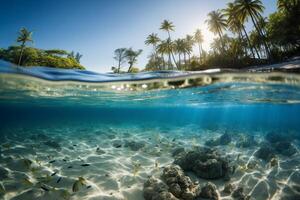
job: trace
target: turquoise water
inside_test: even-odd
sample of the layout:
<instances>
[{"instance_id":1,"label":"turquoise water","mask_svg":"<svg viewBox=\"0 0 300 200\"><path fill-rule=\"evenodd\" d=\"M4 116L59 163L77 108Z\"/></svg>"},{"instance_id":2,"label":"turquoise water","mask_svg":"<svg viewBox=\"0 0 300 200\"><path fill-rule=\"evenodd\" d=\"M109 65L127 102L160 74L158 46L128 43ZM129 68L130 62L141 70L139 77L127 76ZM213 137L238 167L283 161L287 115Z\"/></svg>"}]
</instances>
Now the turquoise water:
<instances>
[{"instance_id":1,"label":"turquoise water","mask_svg":"<svg viewBox=\"0 0 300 200\"><path fill-rule=\"evenodd\" d=\"M156 72L131 75L100 74L84 71L60 70L40 67L34 68L22 68L12 67L9 63L1 62L0 75L0 144L0 199L160 199L168 199L162 196L156 198L153 190L149 192L144 184L152 176L168 184L163 177L164 169L178 163L179 158L173 153L179 148L184 148L184 153L180 154L180 159L198 148L206 147L220 152L235 170L230 173L230 178L218 177L212 178L202 177L199 172L179 164L185 174L194 182L198 181L200 190L209 182L215 184L219 199L243 198L222 192L226 184L231 183L244 189L244 199L248 195L253 199L300 199L300 175L299 171L300 161L299 149L300 129L299 123L300 109L300 76L295 74L273 73L227 73L214 70L204 72ZM222 145L218 138L225 134L230 134L230 141ZM175 194L169 188L168 193L178 199L190 199L181 194ZM256 153L265 147L270 147L270 152L264 152L267 156ZM201 192L195 192L191 199L204 198ZM78 177L84 177L85 183L78 182ZM74 190L74 185L79 188Z\"/></svg>"}]
</instances>

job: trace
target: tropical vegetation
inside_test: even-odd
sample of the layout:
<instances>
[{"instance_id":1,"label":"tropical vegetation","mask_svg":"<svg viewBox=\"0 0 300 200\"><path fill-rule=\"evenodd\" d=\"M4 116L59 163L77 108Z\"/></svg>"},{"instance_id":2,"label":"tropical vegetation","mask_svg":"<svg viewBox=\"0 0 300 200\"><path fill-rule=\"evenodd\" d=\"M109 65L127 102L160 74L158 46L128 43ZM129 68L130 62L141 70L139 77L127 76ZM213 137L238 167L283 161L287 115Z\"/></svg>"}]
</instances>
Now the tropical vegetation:
<instances>
[{"instance_id":1,"label":"tropical vegetation","mask_svg":"<svg viewBox=\"0 0 300 200\"><path fill-rule=\"evenodd\" d=\"M26 45L29 43L33 43L32 32L25 28L21 28L16 41L21 44L18 46L10 46L5 49L0 47L0 59L16 64L20 66L43 66L59 68L72 69L86 69L80 64L80 60L82 56L80 53L75 53L74 51L70 52L64 50L56 49L46 50L30 47Z\"/></svg>"},{"instance_id":2,"label":"tropical vegetation","mask_svg":"<svg viewBox=\"0 0 300 200\"><path fill-rule=\"evenodd\" d=\"M256 65L267 64L284 61L292 57L300 55L300 0L277 0L277 11L264 18L263 13L265 8L261 0L234 0L227 4L226 8L209 12L205 21L209 29L216 37L210 45L210 50L204 50L203 45L206 39L201 29L198 29L193 33L188 34L181 38L174 38L174 33L176 30L174 23L168 20L164 20L158 28L164 34L164 38L160 38L157 33L151 33L146 37L145 44L153 49L151 52L144 70L148 71L165 70L199 70L219 67L220 68L241 68ZM0 48L0 59L8 61L20 66L44 66L74 69L85 69L80 63L82 55L73 51L68 51L57 49L44 50L30 46L33 42L33 33L25 28L20 28L16 42L20 44L6 48ZM141 49L136 50L132 48L119 48L114 51L114 58L116 65L111 68L114 73L138 72L139 68L136 66L138 59L142 52Z\"/></svg>"},{"instance_id":3,"label":"tropical vegetation","mask_svg":"<svg viewBox=\"0 0 300 200\"><path fill-rule=\"evenodd\" d=\"M175 25L170 21L164 20L159 28L168 34L166 39L159 38L156 33L149 34L145 42L146 45L152 46L153 51L148 57L149 59L145 69L150 71L175 69L180 70L198 70L218 67L223 68L240 68L249 66L281 62L291 57L300 55L300 0L277 0L278 10L265 19L263 16L264 7L261 0L237 0L228 3L226 8L208 13L206 22L210 31L217 36L211 44L208 52L201 47L205 40L201 30L197 29L193 35L187 35L183 38L172 39L171 32L175 32ZM247 22L253 26L252 30L246 27ZM199 48L192 48L195 46ZM197 49L197 51L192 50Z\"/></svg>"},{"instance_id":4,"label":"tropical vegetation","mask_svg":"<svg viewBox=\"0 0 300 200\"><path fill-rule=\"evenodd\" d=\"M136 65L138 56L142 53L142 51L141 49L137 50L133 50L132 48L119 48L114 51L115 56L114 57L115 61L117 61L118 65L111 68L114 73L125 73L123 72L131 73L135 73L139 72L139 70L136 66L135 68L134 65L135 63ZM127 71L123 71L121 70L124 66L122 65L125 63L127 62L129 66L128 67Z\"/></svg>"}]
</instances>

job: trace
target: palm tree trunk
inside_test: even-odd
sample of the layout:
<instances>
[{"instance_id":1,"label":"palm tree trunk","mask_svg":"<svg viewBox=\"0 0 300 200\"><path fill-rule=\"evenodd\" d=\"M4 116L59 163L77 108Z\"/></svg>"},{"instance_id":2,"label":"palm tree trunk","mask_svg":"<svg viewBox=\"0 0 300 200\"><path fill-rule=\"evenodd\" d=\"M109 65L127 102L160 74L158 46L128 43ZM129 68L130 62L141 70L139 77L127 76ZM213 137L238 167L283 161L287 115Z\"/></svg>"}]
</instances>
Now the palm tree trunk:
<instances>
[{"instance_id":1,"label":"palm tree trunk","mask_svg":"<svg viewBox=\"0 0 300 200\"><path fill-rule=\"evenodd\" d=\"M25 43L23 42L21 46L21 50L19 58L18 64L20 67L21 64L23 53L25 47Z\"/></svg>"},{"instance_id":2,"label":"palm tree trunk","mask_svg":"<svg viewBox=\"0 0 300 200\"><path fill-rule=\"evenodd\" d=\"M168 53L168 69L170 70L172 66L171 55L171 53Z\"/></svg>"},{"instance_id":3,"label":"palm tree trunk","mask_svg":"<svg viewBox=\"0 0 300 200\"><path fill-rule=\"evenodd\" d=\"M157 53L157 49L156 45L153 45L154 51L154 56L155 62L156 64L158 60L157 57L158 59ZM156 66L156 68L159 68L161 66Z\"/></svg>"},{"instance_id":4,"label":"palm tree trunk","mask_svg":"<svg viewBox=\"0 0 300 200\"><path fill-rule=\"evenodd\" d=\"M178 66L179 68L177 69L181 70L181 55L182 54L178 53Z\"/></svg>"},{"instance_id":5,"label":"palm tree trunk","mask_svg":"<svg viewBox=\"0 0 300 200\"><path fill-rule=\"evenodd\" d=\"M250 48L251 52L253 56L254 59L255 57L255 53L254 55L253 47L250 40L246 30L243 24L242 27L245 35ZM260 56L257 49L254 47L255 50L258 57L259 60L260 58Z\"/></svg>"},{"instance_id":6,"label":"palm tree trunk","mask_svg":"<svg viewBox=\"0 0 300 200\"><path fill-rule=\"evenodd\" d=\"M225 52L225 47L224 42L222 36L220 32L218 32L219 37L222 45L222 50L224 54Z\"/></svg>"},{"instance_id":7,"label":"palm tree trunk","mask_svg":"<svg viewBox=\"0 0 300 200\"><path fill-rule=\"evenodd\" d=\"M201 44L199 42L199 62L201 65Z\"/></svg>"},{"instance_id":8,"label":"palm tree trunk","mask_svg":"<svg viewBox=\"0 0 300 200\"><path fill-rule=\"evenodd\" d=\"M242 31L240 31L238 32L239 36L238 35L239 39L239 42L241 45L244 39L244 37ZM246 58L247 56L248 58L248 50L247 46L243 46L244 48ZM252 53L253 55L253 52Z\"/></svg>"},{"instance_id":9,"label":"palm tree trunk","mask_svg":"<svg viewBox=\"0 0 300 200\"><path fill-rule=\"evenodd\" d=\"M251 13L250 12L250 16L253 23L260 36L265 47L269 58L270 59L272 60L271 55L271 54L270 50L269 50L264 37L259 27L257 26L256 21Z\"/></svg>"},{"instance_id":10,"label":"palm tree trunk","mask_svg":"<svg viewBox=\"0 0 300 200\"><path fill-rule=\"evenodd\" d=\"M173 52L171 50L171 53L173 60L175 64L175 66L178 70L178 66Z\"/></svg>"},{"instance_id":11,"label":"palm tree trunk","mask_svg":"<svg viewBox=\"0 0 300 200\"><path fill-rule=\"evenodd\" d=\"M170 49L173 60L176 67L178 70L177 62L176 64L175 56L174 56L172 48L169 47ZM172 41L171 38L169 30L168 32L169 40Z\"/></svg>"},{"instance_id":12,"label":"palm tree trunk","mask_svg":"<svg viewBox=\"0 0 300 200\"><path fill-rule=\"evenodd\" d=\"M162 65L163 71L165 69L166 65L164 55L162 52L161 56L163 63L163 67Z\"/></svg>"},{"instance_id":13,"label":"palm tree trunk","mask_svg":"<svg viewBox=\"0 0 300 200\"><path fill-rule=\"evenodd\" d=\"M121 63L121 59L119 59L118 64L117 74L118 73L120 73Z\"/></svg>"},{"instance_id":14,"label":"palm tree trunk","mask_svg":"<svg viewBox=\"0 0 300 200\"><path fill-rule=\"evenodd\" d=\"M130 73L131 69L133 65L134 64L130 64L129 68L128 69L127 73Z\"/></svg>"}]
</instances>

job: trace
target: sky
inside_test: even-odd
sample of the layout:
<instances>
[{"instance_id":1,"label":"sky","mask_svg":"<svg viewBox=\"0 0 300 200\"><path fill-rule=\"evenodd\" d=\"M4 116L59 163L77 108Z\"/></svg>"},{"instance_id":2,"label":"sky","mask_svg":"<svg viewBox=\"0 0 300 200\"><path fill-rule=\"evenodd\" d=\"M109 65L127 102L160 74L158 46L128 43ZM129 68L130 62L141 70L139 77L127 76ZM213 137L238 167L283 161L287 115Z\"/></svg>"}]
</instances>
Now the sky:
<instances>
[{"instance_id":1,"label":"sky","mask_svg":"<svg viewBox=\"0 0 300 200\"><path fill-rule=\"evenodd\" d=\"M147 57L151 52L152 48L145 45L144 42L147 36L152 33L156 33L162 38L166 38L167 34L159 29L161 22L165 19L172 21L175 26L175 32L171 33L172 38L185 37L186 34L193 34L197 28L202 29L205 41L204 45L204 49L208 50L210 42L213 40L213 34L209 32L205 21L209 12L215 10L225 8L227 3L234 0L120 0L0 0L0 47L5 48L11 45L17 45L16 40L18 30L23 26L34 32L33 35L34 42L31 46L43 49L62 49L70 51L80 52L83 56L80 63L88 70L100 72L108 72L116 63L113 58L113 53L116 48L124 48L143 49L143 53L138 60L137 67L142 68L147 64ZM267 16L276 10L276 0L261 0L266 8L263 16ZM246 28L250 29L252 25L249 23Z\"/></svg>"}]
</instances>

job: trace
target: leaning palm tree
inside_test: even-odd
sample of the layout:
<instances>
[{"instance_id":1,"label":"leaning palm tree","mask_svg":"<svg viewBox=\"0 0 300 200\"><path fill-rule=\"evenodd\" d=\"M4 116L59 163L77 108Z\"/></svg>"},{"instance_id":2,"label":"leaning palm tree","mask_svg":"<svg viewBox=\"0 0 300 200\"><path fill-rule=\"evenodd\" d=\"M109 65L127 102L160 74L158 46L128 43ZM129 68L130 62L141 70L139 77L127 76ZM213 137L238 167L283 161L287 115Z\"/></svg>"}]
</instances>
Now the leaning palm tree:
<instances>
[{"instance_id":1,"label":"leaning palm tree","mask_svg":"<svg viewBox=\"0 0 300 200\"><path fill-rule=\"evenodd\" d=\"M264 45L267 52L269 58L271 58L271 54L269 46L268 46L264 35L262 30L259 25L258 22L262 17L261 14L264 10L264 7L261 1L262 0L236 0L235 2L237 15L240 20L244 22L247 21L248 17L250 17Z\"/></svg>"},{"instance_id":2,"label":"leaning palm tree","mask_svg":"<svg viewBox=\"0 0 300 200\"><path fill-rule=\"evenodd\" d=\"M26 43L29 42L33 42L32 36L32 32L27 30L26 28L21 28L19 32L19 35L17 39L17 42L21 43L21 49L19 58L18 65L21 65L22 58L24 50L26 46Z\"/></svg>"},{"instance_id":3,"label":"leaning palm tree","mask_svg":"<svg viewBox=\"0 0 300 200\"><path fill-rule=\"evenodd\" d=\"M164 20L161 25L160 30L164 30L165 31L168 33L168 40L170 45L172 42L171 36L170 33L172 31L174 31L175 25L174 27L173 23L167 20ZM170 55L172 55L173 60L177 68L177 66L176 61L172 50L170 53ZM171 64L169 61L169 67L171 67L170 64ZM172 49L172 47L169 47L169 49Z\"/></svg>"},{"instance_id":4,"label":"leaning palm tree","mask_svg":"<svg viewBox=\"0 0 300 200\"><path fill-rule=\"evenodd\" d=\"M223 39L222 40L223 31L226 30L227 26L227 22L225 18L225 15L220 12L220 10L216 10L218 11L213 11L208 14L208 18L209 17L206 21L209 27L209 30L214 33L214 34L219 36L220 40L223 41ZM222 47L223 51L225 51L224 44L222 41Z\"/></svg>"},{"instance_id":5,"label":"leaning palm tree","mask_svg":"<svg viewBox=\"0 0 300 200\"><path fill-rule=\"evenodd\" d=\"M137 61L137 57L142 53L142 50L140 49L136 51L135 52L132 48L128 48L130 49L127 49L126 53L126 57L128 61L129 66L128 71L128 73L130 73L133 66Z\"/></svg>"},{"instance_id":6,"label":"leaning palm tree","mask_svg":"<svg viewBox=\"0 0 300 200\"><path fill-rule=\"evenodd\" d=\"M156 35L158 34L153 33L151 34L150 34L147 38L145 42L146 45L152 45L154 50L154 55L153 53L154 58L153 56L155 63L157 59L157 46L160 41L160 38Z\"/></svg>"},{"instance_id":7,"label":"leaning palm tree","mask_svg":"<svg viewBox=\"0 0 300 200\"><path fill-rule=\"evenodd\" d=\"M203 51L202 49L202 45L204 41L203 35L201 30L199 29L197 29L194 35L194 39L195 41L198 45L199 49L199 60L201 64L201 52Z\"/></svg>"},{"instance_id":8,"label":"leaning palm tree","mask_svg":"<svg viewBox=\"0 0 300 200\"><path fill-rule=\"evenodd\" d=\"M241 41L244 32L244 34L247 40L250 50L252 54L253 58L255 58L254 50L253 50L254 48L256 52L259 59L260 57L260 56L256 48L252 45L248 34L246 30L244 25L245 21L240 21L242 20L238 18L237 11L236 13L237 8L235 3L229 3L228 2L226 10L225 8L224 11L225 16L227 16L227 20L228 28L232 31L230 32L237 33L239 36Z\"/></svg>"}]
</instances>

